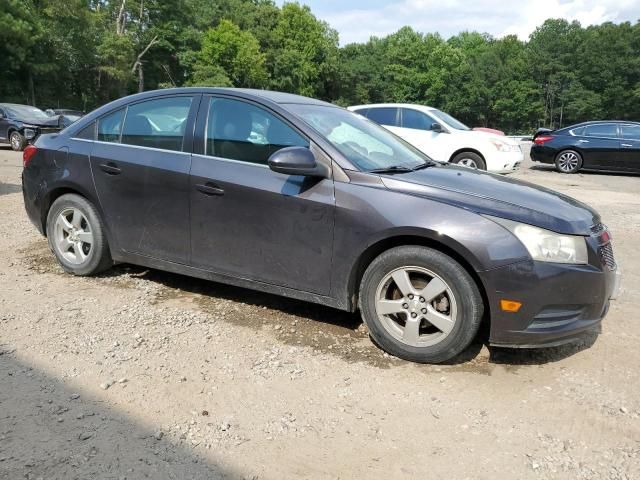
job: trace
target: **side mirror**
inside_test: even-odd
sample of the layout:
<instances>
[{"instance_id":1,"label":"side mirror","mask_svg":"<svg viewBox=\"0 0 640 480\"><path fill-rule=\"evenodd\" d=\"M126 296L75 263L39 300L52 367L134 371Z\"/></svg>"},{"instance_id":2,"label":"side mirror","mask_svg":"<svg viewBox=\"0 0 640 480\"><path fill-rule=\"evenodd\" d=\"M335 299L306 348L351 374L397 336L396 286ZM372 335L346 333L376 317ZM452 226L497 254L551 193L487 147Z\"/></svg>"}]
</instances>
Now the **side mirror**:
<instances>
[{"instance_id":1,"label":"side mirror","mask_svg":"<svg viewBox=\"0 0 640 480\"><path fill-rule=\"evenodd\" d=\"M288 175L295 175L317 177L328 177L328 167L317 163L314 155L308 148L300 147L286 147L272 154L268 160L268 164L271 170L280 173Z\"/></svg>"},{"instance_id":2,"label":"side mirror","mask_svg":"<svg viewBox=\"0 0 640 480\"><path fill-rule=\"evenodd\" d=\"M441 124L434 122L431 126L431 131L435 132L436 133L444 133L445 131Z\"/></svg>"}]
</instances>

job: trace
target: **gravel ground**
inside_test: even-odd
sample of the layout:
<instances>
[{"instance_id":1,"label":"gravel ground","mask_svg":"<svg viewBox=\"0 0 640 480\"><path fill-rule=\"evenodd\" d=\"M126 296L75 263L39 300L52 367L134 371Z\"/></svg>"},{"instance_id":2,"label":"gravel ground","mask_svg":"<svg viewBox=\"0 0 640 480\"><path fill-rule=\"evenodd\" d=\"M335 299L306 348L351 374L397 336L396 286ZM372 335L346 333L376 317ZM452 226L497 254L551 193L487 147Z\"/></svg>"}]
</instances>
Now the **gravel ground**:
<instances>
[{"instance_id":1,"label":"gravel ground","mask_svg":"<svg viewBox=\"0 0 640 480\"><path fill-rule=\"evenodd\" d=\"M615 252L625 271L622 296L612 306L600 336L587 336L580 344L550 349L518 351L494 349L477 342L450 366L413 365L390 357L371 344L359 317L319 306L133 266L120 266L97 278L76 278L63 273L24 213L20 189L21 156L0 146L0 479L66 479L362 478L543 479L640 479L640 327L637 313L640 260L636 249L640 242L640 177L596 174L562 175L527 163L515 176L565 192L596 207L613 231Z\"/></svg>"}]
</instances>

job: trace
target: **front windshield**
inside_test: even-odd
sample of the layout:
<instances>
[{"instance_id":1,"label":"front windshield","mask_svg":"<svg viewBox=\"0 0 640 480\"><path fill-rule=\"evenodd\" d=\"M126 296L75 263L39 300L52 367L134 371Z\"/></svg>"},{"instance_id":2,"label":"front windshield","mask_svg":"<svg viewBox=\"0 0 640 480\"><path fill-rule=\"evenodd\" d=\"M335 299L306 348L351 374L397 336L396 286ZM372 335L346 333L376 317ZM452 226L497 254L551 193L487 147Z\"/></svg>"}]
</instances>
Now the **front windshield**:
<instances>
[{"instance_id":1,"label":"front windshield","mask_svg":"<svg viewBox=\"0 0 640 480\"><path fill-rule=\"evenodd\" d=\"M23 118L48 119L49 117L41 110L35 107L27 106L17 106L13 105L9 107L5 107L7 111L12 116L18 119Z\"/></svg>"},{"instance_id":2,"label":"front windshield","mask_svg":"<svg viewBox=\"0 0 640 480\"><path fill-rule=\"evenodd\" d=\"M472 130L461 122L450 115L444 112L435 109L428 112L439 120L446 124L446 126L459 130Z\"/></svg>"},{"instance_id":3,"label":"front windshield","mask_svg":"<svg viewBox=\"0 0 640 480\"><path fill-rule=\"evenodd\" d=\"M359 169L365 171L383 169L391 167L413 168L430 161L429 157L417 150L382 127L352 112L341 108L321 105L291 104L286 107L304 120L324 137L344 156Z\"/></svg>"}]
</instances>

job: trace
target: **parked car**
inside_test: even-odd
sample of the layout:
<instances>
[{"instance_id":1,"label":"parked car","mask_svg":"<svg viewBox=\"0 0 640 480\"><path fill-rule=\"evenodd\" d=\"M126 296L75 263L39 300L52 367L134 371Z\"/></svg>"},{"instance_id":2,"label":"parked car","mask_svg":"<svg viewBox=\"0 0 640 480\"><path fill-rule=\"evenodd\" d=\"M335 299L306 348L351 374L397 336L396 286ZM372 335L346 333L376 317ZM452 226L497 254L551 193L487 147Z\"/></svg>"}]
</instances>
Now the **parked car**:
<instances>
[{"instance_id":1,"label":"parked car","mask_svg":"<svg viewBox=\"0 0 640 480\"><path fill-rule=\"evenodd\" d=\"M5 103L0 105L0 143L9 143L14 151L22 151L28 143L35 141L39 135L46 133L54 133L59 131L65 126L65 122L61 121L60 117L50 117L41 110L35 107L23 105Z\"/></svg>"},{"instance_id":2,"label":"parked car","mask_svg":"<svg viewBox=\"0 0 640 480\"><path fill-rule=\"evenodd\" d=\"M375 104L349 107L349 110L356 112L383 126L413 145L433 159L497 173L508 173L517 169L524 158L519 143L507 137L473 130L446 113L431 107L411 104Z\"/></svg>"},{"instance_id":3,"label":"parked car","mask_svg":"<svg viewBox=\"0 0 640 480\"><path fill-rule=\"evenodd\" d=\"M91 112L57 136L45 135L24 151L23 192L28 217L47 238L51 249L64 270L75 275L93 275L118 262L132 263L323 304L348 311L360 310L374 340L390 354L418 362L445 362L464 350L476 335L483 318L489 322L491 344L517 347L555 345L576 339L580 333L598 327L616 291L618 275L608 232L596 211L572 198L529 184L467 168L434 161L387 130L351 112L325 102L289 94L256 90L205 88L186 88L146 92L118 100ZM160 128L149 119L164 115L183 120L178 124Z\"/></svg>"},{"instance_id":4,"label":"parked car","mask_svg":"<svg viewBox=\"0 0 640 480\"><path fill-rule=\"evenodd\" d=\"M627 121L591 121L556 130L541 129L536 132L530 155L533 161L554 165L560 173L576 173L582 169L640 173L640 123Z\"/></svg>"},{"instance_id":5,"label":"parked car","mask_svg":"<svg viewBox=\"0 0 640 480\"><path fill-rule=\"evenodd\" d=\"M71 122L75 122L85 114L84 112L78 110L68 109L48 109L44 112L50 116L63 116Z\"/></svg>"}]
</instances>

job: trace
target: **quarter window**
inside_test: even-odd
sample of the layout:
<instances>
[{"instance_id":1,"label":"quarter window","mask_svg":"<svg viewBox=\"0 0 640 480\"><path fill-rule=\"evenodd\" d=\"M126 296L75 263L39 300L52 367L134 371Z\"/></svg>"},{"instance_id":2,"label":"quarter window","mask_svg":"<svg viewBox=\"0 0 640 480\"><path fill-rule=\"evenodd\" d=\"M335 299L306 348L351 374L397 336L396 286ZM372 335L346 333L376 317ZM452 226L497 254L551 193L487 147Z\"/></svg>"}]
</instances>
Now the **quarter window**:
<instances>
[{"instance_id":1,"label":"quarter window","mask_svg":"<svg viewBox=\"0 0 640 480\"><path fill-rule=\"evenodd\" d=\"M208 117L206 137L206 155L259 164L267 164L270 156L282 148L294 146L309 147L309 142L284 122L269 112L255 105L236 100L223 98L212 98L210 102Z\"/></svg>"},{"instance_id":2,"label":"quarter window","mask_svg":"<svg viewBox=\"0 0 640 480\"><path fill-rule=\"evenodd\" d=\"M77 133L74 138L89 140L94 140L95 138L95 126L96 126L95 122L93 122L87 126Z\"/></svg>"},{"instance_id":3,"label":"quarter window","mask_svg":"<svg viewBox=\"0 0 640 480\"><path fill-rule=\"evenodd\" d=\"M398 108L391 108L385 107L383 108L373 108L369 109L367 116L369 119L381 125L392 126L399 126L398 121Z\"/></svg>"},{"instance_id":4,"label":"quarter window","mask_svg":"<svg viewBox=\"0 0 640 480\"><path fill-rule=\"evenodd\" d=\"M103 142L120 143L120 135L122 127L122 122L124 118L124 108L103 117L98 120L98 140Z\"/></svg>"},{"instance_id":5,"label":"quarter window","mask_svg":"<svg viewBox=\"0 0 640 480\"><path fill-rule=\"evenodd\" d=\"M593 125L589 125L585 127L584 136L590 137L611 138L618 138L617 128L617 124L595 124Z\"/></svg>"},{"instance_id":6,"label":"quarter window","mask_svg":"<svg viewBox=\"0 0 640 480\"><path fill-rule=\"evenodd\" d=\"M640 140L640 125L622 125L621 128L621 136L625 139Z\"/></svg>"},{"instance_id":7,"label":"quarter window","mask_svg":"<svg viewBox=\"0 0 640 480\"><path fill-rule=\"evenodd\" d=\"M151 100L129 106L126 117L122 134L122 143L132 145L175 151L182 151L185 128L191 105L192 98L180 96Z\"/></svg>"},{"instance_id":8,"label":"quarter window","mask_svg":"<svg viewBox=\"0 0 640 480\"><path fill-rule=\"evenodd\" d=\"M402 126L406 128L422 130L430 130L433 123L433 121L425 114L416 110L410 109L402 109Z\"/></svg>"}]
</instances>

